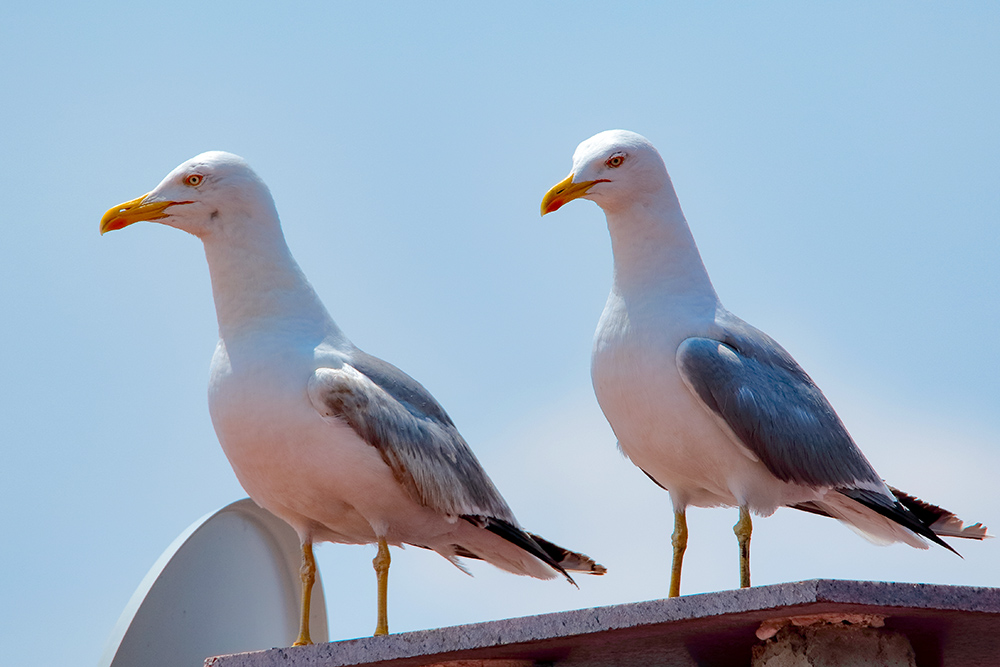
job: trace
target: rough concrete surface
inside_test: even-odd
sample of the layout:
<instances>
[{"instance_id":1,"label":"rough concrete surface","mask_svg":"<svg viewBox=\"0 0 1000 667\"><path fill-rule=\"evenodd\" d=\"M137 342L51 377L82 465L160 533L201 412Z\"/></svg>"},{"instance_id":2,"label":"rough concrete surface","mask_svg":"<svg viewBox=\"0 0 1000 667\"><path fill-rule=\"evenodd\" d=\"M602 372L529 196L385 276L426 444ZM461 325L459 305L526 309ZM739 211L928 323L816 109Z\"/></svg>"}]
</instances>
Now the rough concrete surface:
<instances>
[{"instance_id":1,"label":"rough concrete surface","mask_svg":"<svg viewBox=\"0 0 1000 667\"><path fill-rule=\"evenodd\" d=\"M801 627L791 625L783 627L775 636L753 647L752 652L752 667L916 667L915 654L909 641L903 633L849 624L826 624Z\"/></svg>"},{"instance_id":2,"label":"rough concrete surface","mask_svg":"<svg viewBox=\"0 0 1000 667\"><path fill-rule=\"evenodd\" d=\"M1000 665L1000 589L859 581L815 580L746 589L725 591L430 630L211 658L205 662L211 667L412 667L434 665L498 667L546 666L585 667L677 666L750 667L753 647L760 643L755 634L764 621L817 614L868 614L884 617L884 633L897 633L911 644L917 667L984 667Z\"/></svg>"}]
</instances>

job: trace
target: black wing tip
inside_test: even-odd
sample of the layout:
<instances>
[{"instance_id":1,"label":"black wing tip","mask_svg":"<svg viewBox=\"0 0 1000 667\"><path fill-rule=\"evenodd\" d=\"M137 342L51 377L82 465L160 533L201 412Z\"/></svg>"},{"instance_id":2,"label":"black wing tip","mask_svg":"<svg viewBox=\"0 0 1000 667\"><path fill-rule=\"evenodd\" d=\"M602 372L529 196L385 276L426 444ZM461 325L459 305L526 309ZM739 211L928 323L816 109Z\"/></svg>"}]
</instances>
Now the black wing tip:
<instances>
[{"instance_id":1,"label":"black wing tip","mask_svg":"<svg viewBox=\"0 0 1000 667\"><path fill-rule=\"evenodd\" d=\"M848 489L839 489L839 492L916 534L950 551L961 558L961 554L937 535L931 528L931 523L926 522L927 516L918 512L916 513L902 500L898 498L893 502L882 494L866 489L850 488Z\"/></svg>"},{"instance_id":2,"label":"black wing tip","mask_svg":"<svg viewBox=\"0 0 1000 667\"><path fill-rule=\"evenodd\" d=\"M564 570L599 576L606 574L607 568L585 554L572 551L557 545L533 533L527 533L539 546L549 554L552 559L559 563Z\"/></svg>"},{"instance_id":3,"label":"black wing tip","mask_svg":"<svg viewBox=\"0 0 1000 667\"><path fill-rule=\"evenodd\" d=\"M470 515L463 515L461 518L479 527L486 529L520 548L545 563L564 576L568 582L578 588L579 587L567 570L577 571L600 575L606 573L606 568L585 555L570 551L525 531L506 521L499 518Z\"/></svg>"},{"instance_id":4,"label":"black wing tip","mask_svg":"<svg viewBox=\"0 0 1000 667\"><path fill-rule=\"evenodd\" d=\"M982 540L994 537L987 533L988 528L980 522L975 523L968 526L952 512L922 500L890 485L886 485L901 504L914 514L934 532L939 535L968 539Z\"/></svg>"}]
</instances>

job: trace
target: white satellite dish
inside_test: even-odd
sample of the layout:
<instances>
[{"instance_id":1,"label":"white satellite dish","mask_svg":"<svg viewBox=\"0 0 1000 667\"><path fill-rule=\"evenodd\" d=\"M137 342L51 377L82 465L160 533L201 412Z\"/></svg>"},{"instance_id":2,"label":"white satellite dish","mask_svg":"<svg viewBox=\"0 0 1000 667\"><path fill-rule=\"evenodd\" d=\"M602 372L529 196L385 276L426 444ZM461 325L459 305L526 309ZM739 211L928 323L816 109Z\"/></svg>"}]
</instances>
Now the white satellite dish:
<instances>
[{"instance_id":1,"label":"white satellite dish","mask_svg":"<svg viewBox=\"0 0 1000 667\"><path fill-rule=\"evenodd\" d=\"M248 499L239 500L195 522L170 545L146 575L123 612L101 658L100 667L200 667L207 657L291 645L298 636L300 601L300 549L298 537L292 528ZM328 642L326 609L321 580L317 571L311 606L311 634L315 642Z\"/></svg>"}]
</instances>

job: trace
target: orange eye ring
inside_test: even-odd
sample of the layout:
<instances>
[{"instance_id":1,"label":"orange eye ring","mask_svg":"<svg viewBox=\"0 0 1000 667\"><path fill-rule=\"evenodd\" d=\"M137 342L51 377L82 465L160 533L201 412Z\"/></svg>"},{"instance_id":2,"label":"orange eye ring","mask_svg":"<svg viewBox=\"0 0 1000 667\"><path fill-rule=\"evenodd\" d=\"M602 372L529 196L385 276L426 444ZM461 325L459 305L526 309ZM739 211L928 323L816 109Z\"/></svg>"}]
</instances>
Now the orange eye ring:
<instances>
[{"instance_id":1,"label":"orange eye ring","mask_svg":"<svg viewBox=\"0 0 1000 667\"><path fill-rule=\"evenodd\" d=\"M193 187L197 187L203 182L204 178L201 174L191 174L184 179L185 184Z\"/></svg>"},{"instance_id":2,"label":"orange eye ring","mask_svg":"<svg viewBox=\"0 0 1000 667\"><path fill-rule=\"evenodd\" d=\"M621 166L624 162L626 158L626 153L616 153L607 159L605 163L607 167L612 168L616 168Z\"/></svg>"}]
</instances>

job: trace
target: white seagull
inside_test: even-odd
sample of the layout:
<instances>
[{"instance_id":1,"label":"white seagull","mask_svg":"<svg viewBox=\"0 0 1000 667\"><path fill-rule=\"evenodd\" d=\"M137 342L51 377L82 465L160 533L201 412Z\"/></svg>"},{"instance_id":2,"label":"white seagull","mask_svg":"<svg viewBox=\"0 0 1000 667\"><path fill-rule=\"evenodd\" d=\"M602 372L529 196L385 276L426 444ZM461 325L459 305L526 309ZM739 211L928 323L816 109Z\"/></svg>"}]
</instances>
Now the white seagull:
<instances>
[{"instance_id":1,"label":"white seagull","mask_svg":"<svg viewBox=\"0 0 1000 667\"><path fill-rule=\"evenodd\" d=\"M739 506L740 518L734 529L739 542L741 587L750 586L749 551L751 512L767 517L782 505L838 519L866 538L881 545L899 541L924 550L928 540L955 551L938 536L984 539L987 530L980 524L965 527L955 515L886 485L857 447L824 395L793 358L773 339L727 311L720 302L707 273L661 157L647 139L631 131L605 131L581 143L574 153L572 173L546 193L540 208L543 216L580 197L592 200L604 210L614 253L613 285L595 335L592 357L592 379L596 395L625 455L657 484L669 492L675 514L670 596L679 596L681 566L687 539L685 507Z\"/></svg>"},{"instance_id":2,"label":"white seagull","mask_svg":"<svg viewBox=\"0 0 1000 667\"><path fill-rule=\"evenodd\" d=\"M359 350L338 328L288 250L270 191L242 158L225 152L206 152L177 167L150 193L110 209L101 220L101 234L142 221L156 221L201 238L209 266L220 336L211 366L208 395L211 418L222 446L242 486L257 503L292 525L302 543L302 595L300 632L295 645L311 643L308 625L311 588L316 574L311 544L316 541L358 544L377 543L378 619L375 635L388 633L386 598L390 546L409 544L431 549L462 569L457 557L481 559L509 572L546 579L575 570L600 575L606 570L586 556L570 552L522 530L512 512L444 410L424 387L394 366Z\"/></svg>"}]
</instances>

